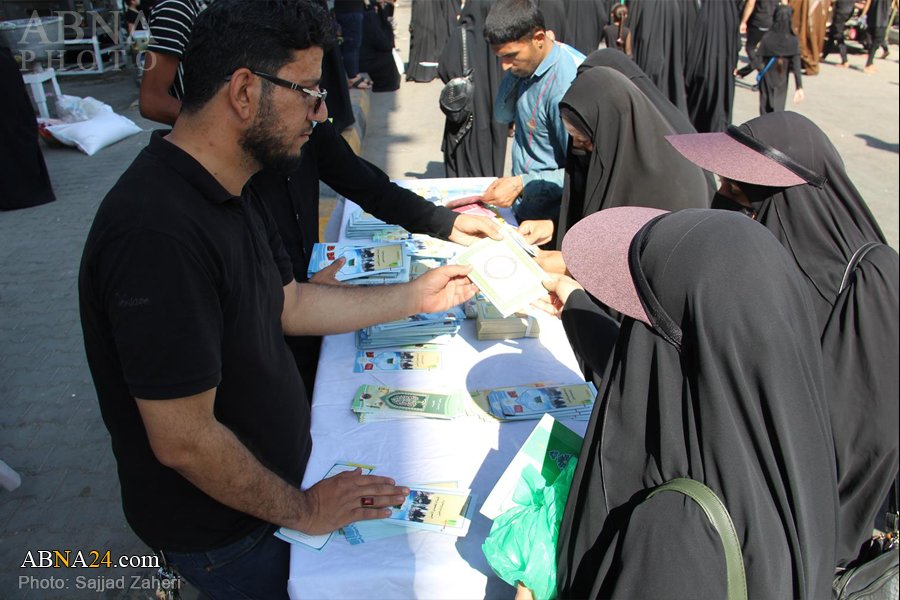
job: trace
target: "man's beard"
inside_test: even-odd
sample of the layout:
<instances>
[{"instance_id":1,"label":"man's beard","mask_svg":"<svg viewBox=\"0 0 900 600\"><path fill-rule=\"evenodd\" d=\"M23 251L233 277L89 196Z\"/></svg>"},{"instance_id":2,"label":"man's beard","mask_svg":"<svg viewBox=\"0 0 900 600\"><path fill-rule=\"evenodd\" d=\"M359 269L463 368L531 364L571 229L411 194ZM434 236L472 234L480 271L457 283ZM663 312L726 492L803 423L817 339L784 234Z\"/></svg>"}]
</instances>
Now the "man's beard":
<instances>
[{"instance_id":1,"label":"man's beard","mask_svg":"<svg viewBox=\"0 0 900 600\"><path fill-rule=\"evenodd\" d=\"M286 148L279 136L281 128L273 110L270 98L271 90L262 94L259 110L252 124L243 132L238 141L239 145L250 159L254 161L260 169L283 174L291 173L300 165L301 155L298 148ZM296 151L296 155L290 151Z\"/></svg>"}]
</instances>

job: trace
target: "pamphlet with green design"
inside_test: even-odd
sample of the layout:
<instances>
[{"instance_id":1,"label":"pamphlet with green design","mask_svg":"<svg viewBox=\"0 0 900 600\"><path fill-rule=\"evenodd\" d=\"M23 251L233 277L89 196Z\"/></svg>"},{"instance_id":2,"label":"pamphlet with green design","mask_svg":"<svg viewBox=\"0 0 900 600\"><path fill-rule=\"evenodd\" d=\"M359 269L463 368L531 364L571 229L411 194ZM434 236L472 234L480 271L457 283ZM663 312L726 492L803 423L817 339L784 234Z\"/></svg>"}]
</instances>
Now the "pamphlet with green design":
<instances>
[{"instance_id":1,"label":"pamphlet with green design","mask_svg":"<svg viewBox=\"0 0 900 600\"><path fill-rule=\"evenodd\" d=\"M389 418L424 417L443 419L450 419L462 414L460 396L456 393L433 393L420 391L393 389L384 386L370 385L361 385L352 402L351 409L356 413L362 415L375 414Z\"/></svg>"},{"instance_id":2,"label":"pamphlet with green design","mask_svg":"<svg viewBox=\"0 0 900 600\"><path fill-rule=\"evenodd\" d=\"M505 236L503 240L482 239L458 255L456 261L461 265L474 267L468 276L478 287L504 318L512 315L548 293L542 283L548 276L534 260L511 236Z\"/></svg>"},{"instance_id":3,"label":"pamphlet with green design","mask_svg":"<svg viewBox=\"0 0 900 600\"><path fill-rule=\"evenodd\" d=\"M583 442L583 438L549 415L544 415L504 472L480 509L480 513L492 520L517 505L512 499L517 484L525 467L530 464L542 475L548 485L553 483L572 457L578 457Z\"/></svg>"}]
</instances>

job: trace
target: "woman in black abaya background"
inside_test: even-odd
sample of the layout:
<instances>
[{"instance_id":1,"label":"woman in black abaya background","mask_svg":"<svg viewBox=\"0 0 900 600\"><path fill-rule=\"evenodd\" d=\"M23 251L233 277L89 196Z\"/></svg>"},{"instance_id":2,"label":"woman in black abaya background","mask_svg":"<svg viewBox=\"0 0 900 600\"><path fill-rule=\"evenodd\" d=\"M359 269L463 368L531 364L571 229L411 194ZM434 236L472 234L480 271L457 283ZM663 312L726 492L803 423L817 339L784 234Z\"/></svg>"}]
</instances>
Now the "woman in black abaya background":
<instances>
[{"instance_id":1,"label":"woman in black abaya background","mask_svg":"<svg viewBox=\"0 0 900 600\"><path fill-rule=\"evenodd\" d=\"M463 75L462 44L460 29L465 29L467 37L468 61L474 84L473 123L468 132L459 137L460 128L464 126L446 122L442 147L447 177L502 177L508 136L508 125L494 120L492 116L493 106L503 73L499 59L493 53L483 34L484 23L494 0L468 0L460 16L460 23L450 36L440 57L438 73L444 83Z\"/></svg>"},{"instance_id":2,"label":"woman in black abaya background","mask_svg":"<svg viewBox=\"0 0 900 600\"><path fill-rule=\"evenodd\" d=\"M400 75L393 57L394 40L393 31L387 12L384 7L377 3L373 6L367 7L363 12L363 33L359 59L360 71L367 73L373 80L373 92L383 92L396 91L400 86Z\"/></svg>"},{"instance_id":3,"label":"woman in black abaya background","mask_svg":"<svg viewBox=\"0 0 900 600\"><path fill-rule=\"evenodd\" d=\"M575 48L585 55L597 50L603 37L603 32L609 21L611 6L606 0L568 0L567 8L566 43Z\"/></svg>"},{"instance_id":4,"label":"woman in black abaya background","mask_svg":"<svg viewBox=\"0 0 900 600\"><path fill-rule=\"evenodd\" d=\"M837 508L834 454L826 408L822 360L808 292L791 259L770 233L740 215L708 210L689 210L664 215L655 222L638 207L600 212L572 229L563 244L563 253L574 277L589 292L626 315L585 436L559 532L557 582L559 598L724 598L727 594L725 555L720 538L695 500L667 491L645 500L648 493L665 482L683 476L703 483L717 495L729 513L741 548L749 598L829 598L834 566ZM585 293L564 276L554 285L561 300ZM748 310L748 302L768 310ZM640 218L618 218L626 211Z\"/></svg>"},{"instance_id":5,"label":"woman in black abaya background","mask_svg":"<svg viewBox=\"0 0 900 600\"><path fill-rule=\"evenodd\" d=\"M0 46L0 84L3 90L0 94L0 113L3 117L0 126L0 211L32 207L55 201L55 197L39 142L37 120L17 63L8 48Z\"/></svg>"},{"instance_id":6,"label":"woman in black abaya background","mask_svg":"<svg viewBox=\"0 0 900 600\"><path fill-rule=\"evenodd\" d=\"M538 7L544 16L545 26L546 30L553 31L555 40L569 44L567 26L567 3L574 0L535 0Z\"/></svg>"},{"instance_id":7,"label":"woman in black abaya background","mask_svg":"<svg viewBox=\"0 0 900 600\"><path fill-rule=\"evenodd\" d=\"M668 0L632 0L629 4L629 26L632 33L632 47L634 61L650 79L677 108L687 115L687 104L684 79L684 64L686 48L682 10L679 2Z\"/></svg>"},{"instance_id":8,"label":"woman in black abaya background","mask_svg":"<svg viewBox=\"0 0 900 600\"><path fill-rule=\"evenodd\" d=\"M735 88L734 73L740 48L740 36L739 32L740 18L739 7L736 0L703 0L689 41L685 65L685 84L689 118L698 132L724 131L731 122Z\"/></svg>"},{"instance_id":9,"label":"woman in black abaya background","mask_svg":"<svg viewBox=\"0 0 900 600\"><path fill-rule=\"evenodd\" d=\"M460 0L413 0L410 27L410 41L409 62L406 69L406 81L429 82L438 76L437 66L425 66L420 63L437 63L444 46L457 24L457 16L460 11Z\"/></svg>"},{"instance_id":10,"label":"woman in black abaya background","mask_svg":"<svg viewBox=\"0 0 900 600\"><path fill-rule=\"evenodd\" d=\"M825 134L810 120L791 111L767 114L743 124L729 139L696 137L696 145L686 136L670 140L689 158L723 176L723 185L712 206L750 212L758 222L767 227L788 251L810 294L824 359L829 413L833 430L840 499L840 531L837 558L840 567L856 558L861 544L871 537L874 521L898 470L898 398L900 391L898 372L900 327L900 256L889 247L871 212L844 169L843 161ZM778 169L737 169L759 158L747 143L773 148L801 167L793 167L795 182L775 181ZM854 271L847 271L853 257L870 243L871 247ZM721 144L724 140L731 149L715 146L712 152L701 147L705 144ZM709 160L715 155L730 157L714 166ZM759 257L748 255L746 259L756 262ZM745 144L740 136L751 137Z\"/></svg>"}]
</instances>

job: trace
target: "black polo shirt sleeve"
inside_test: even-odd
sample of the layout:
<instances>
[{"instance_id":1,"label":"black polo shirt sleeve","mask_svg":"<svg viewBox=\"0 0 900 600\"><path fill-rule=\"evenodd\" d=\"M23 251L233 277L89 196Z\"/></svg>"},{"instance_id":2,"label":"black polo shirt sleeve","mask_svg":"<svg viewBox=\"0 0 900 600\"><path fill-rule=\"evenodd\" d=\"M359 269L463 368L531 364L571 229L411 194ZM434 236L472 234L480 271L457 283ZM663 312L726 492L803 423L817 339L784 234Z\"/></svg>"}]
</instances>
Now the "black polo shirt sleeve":
<instances>
[{"instance_id":1,"label":"black polo shirt sleeve","mask_svg":"<svg viewBox=\"0 0 900 600\"><path fill-rule=\"evenodd\" d=\"M98 257L95 273L106 309L124 378L130 392L136 398L155 400L175 399L198 394L218 386L221 379L223 331L223 319L219 296L210 270L201 260L178 241L168 235L149 230L139 230L128 234L109 244Z\"/></svg>"},{"instance_id":2,"label":"black polo shirt sleeve","mask_svg":"<svg viewBox=\"0 0 900 600\"><path fill-rule=\"evenodd\" d=\"M398 225L413 233L422 233L446 239L450 236L457 214L450 210L433 204L414 193L391 182L386 174L374 165L356 155L344 139L338 134L330 123L321 123L317 127L327 130L316 136L319 178L341 195L360 205L364 210L389 223Z\"/></svg>"},{"instance_id":3,"label":"black polo shirt sleeve","mask_svg":"<svg viewBox=\"0 0 900 600\"><path fill-rule=\"evenodd\" d=\"M293 263L284 246L277 224L274 219L265 202L261 201L254 193L254 201L262 217L266 230L267 238L272 255L282 280L282 286L286 286L294 280L293 267Z\"/></svg>"}]
</instances>

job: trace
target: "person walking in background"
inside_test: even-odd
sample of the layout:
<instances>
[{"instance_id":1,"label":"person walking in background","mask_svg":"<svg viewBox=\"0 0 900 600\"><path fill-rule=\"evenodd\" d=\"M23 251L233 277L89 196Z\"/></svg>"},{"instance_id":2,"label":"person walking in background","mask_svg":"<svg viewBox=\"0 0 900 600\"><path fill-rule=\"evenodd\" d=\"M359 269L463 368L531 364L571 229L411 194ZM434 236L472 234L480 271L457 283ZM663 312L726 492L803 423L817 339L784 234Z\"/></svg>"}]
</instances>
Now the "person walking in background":
<instances>
[{"instance_id":1,"label":"person walking in background","mask_svg":"<svg viewBox=\"0 0 900 600\"><path fill-rule=\"evenodd\" d=\"M761 74L759 85L760 100L759 105L760 115L785 110L789 76L792 72L795 82L794 104L800 104L805 98L802 82L799 41L791 28L792 14L791 6L781 5L777 8L773 25L763 38L758 47L757 66Z\"/></svg>"},{"instance_id":2,"label":"person walking in background","mask_svg":"<svg viewBox=\"0 0 900 600\"><path fill-rule=\"evenodd\" d=\"M890 0L868 0L862 14L866 18L870 39L867 60L864 70L867 74L876 73L877 69L874 65L875 54L879 48L883 49L882 59L888 58L889 50L886 41L886 32L891 6Z\"/></svg>"},{"instance_id":3,"label":"person walking in background","mask_svg":"<svg viewBox=\"0 0 900 600\"><path fill-rule=\"evenodd\" d=\"M740 33L747 35L745 48L749 60L748 64L737 71L736 75L742 78L747 76L755 69L756 59L756 49L765 32L772 26L775 10L780 0L746 0L740 24Z\"/></svg>"},{"instance_id":4,"label":"person walking in background","mask_svg":"<svg viewBox=\"0 0 900 600\"><path fill-rule=\"evenodd\" d=\"M630 29L625 25L628 17L628 9L626 5L622 4L617 4L613 9L611 15L612 23L604 28L603 37L606 48L614 49L624 53L630 57L632 54L632 42Z\"/></svg>"},{"instance_id":5,"label":"person walking in background","mask_svg":"<svg viewBox=\"0 0 900 600\"><path fill-rule=\"evenodd\" d=\"M793 10L793 30L797 34L800 44L802 65L807 75L813 76L818 74L819 68L818 62L824 46L828 8L828 0L790 0L789 4Z\"/></svg>"},{"instance_id":6,"label":"person walking in background","mask_svg":"<svg viewBox=\"0 0 900 600\"><path fill-rule=\"evenodd\" d=\"M492 7L485 22L484 35L505 71L493 110L494 119L501 123L516 122L512 154L512 177L499 178L484 193L484 202L501 207L512 207L519 222L530 220L555 220L558 216L563 186L566 151L569 140L560 116L558 104L576 75L578 66L584 58L577 50L554 40L546 29L542 12L532 0L498 0Z\"/></svg>"},{"instance_id":7,"label":"person walking in background","mask_svg":"<svg viewBox=\"0 0 900 600\"><path fill-rule=\"evenodd\" d=\"M837 66L845 68L849 67L847 56L847 51L844 37L844 33L847 21L851 15L855 5L855 0L836 0L833 6L832 19L827 38L823 51L821 59L825 60L831 52L838 51L840 55L841 61Z\"/></svg>"},{"instance_id":8,"label":"person walking in background","mask_svg":"<svg viewBox=\"0 0 900 600\"><path fill-rule=\"evenodd\" d=\"M348 78L348 84L349 88L371 89L373 82L361 75L359 68L360 49L362 44L363 28L363 13L365 6L364 0L334 0L334 14L341 31L342 42L341 49L345 71Z\"/></svg>"},{"instance_id":9,"label":"person walking in background","mask_svg":"<svg viewBox=\"0 0 900 600\"><path fill-rule=\"evenodd\" d=\"M444 83L464 75L462 34L466 36L467 61L474 86L474 96L471 107L473 123L465 132L465 124L454 124L446 120L442 149L447 177L502 177L508 137L508 125L494 120L492 114L503 74L499 58L492 53L491 48L483 34L485 22L494 0L468 0L461 13L458 27L451 35L440 57L438 71L439 76Z\"/></svg>"},{"instance_id":10,"label":"person walking in background","mask_svg":"<svg viewBox=\"0 0 900 600\"><path fill-rule=\"evenodd\" d=\"M731 123L735 86L735 69L740 48L739 13L736 0L707 0L702 3L688 46L685 64L685 85L689 118L698 132L724 131Z\"/></svg>"}]
</instances>

